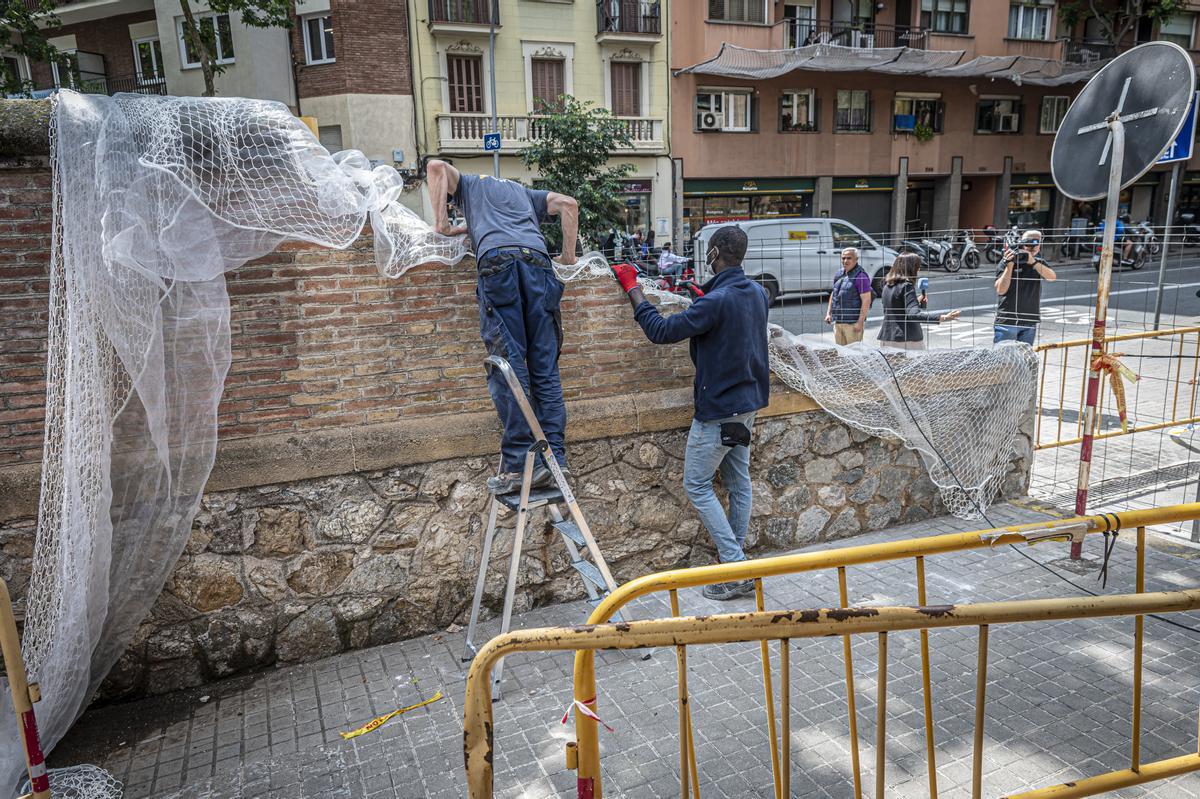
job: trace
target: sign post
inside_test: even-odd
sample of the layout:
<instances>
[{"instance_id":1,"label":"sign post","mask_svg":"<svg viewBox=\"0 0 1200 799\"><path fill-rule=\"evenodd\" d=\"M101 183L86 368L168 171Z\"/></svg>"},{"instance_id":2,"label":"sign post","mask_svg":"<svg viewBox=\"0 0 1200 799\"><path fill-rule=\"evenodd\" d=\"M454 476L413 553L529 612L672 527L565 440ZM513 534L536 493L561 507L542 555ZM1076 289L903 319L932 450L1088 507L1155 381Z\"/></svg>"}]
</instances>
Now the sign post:
<instances>
[{"instance_id":1,"label":"sign post","mask_svg":"<svg viewBox=\"0 0 1200 799\"><path fill-rule=\"evenodd\" d=\"M1195 136L1195 128L1198 95L1193 98L1182 129L1157 163L1173 163L1164 230L1156 295L1153 329L1159 329L1162 307L1168 249L1169 249L1171 227L1173 222L1178 183L1182 164L1191 158Z\"/></svg>"},{"instance_id":2,"label":"sign post","mask_svg":"<svg viewBox=\"0 0 1200 799\"><path fill-rule=\"evenodd\" d=\"M1075 514L1086 513L1093 447L1098 421L1097 409L1115 244L1115 230L1120 189L1134 182L1158 162L1183 128L1195 90L1195 68L1188 53L1173 43L1157 41L1134 47L1102 68L1088 83L1067 112L1054 142L1050 164L1055 182L1064 195L1079 200L1106 199L1105 226L1087 376L1081 448L1076 491ZM1082 542L1071 543L1071 558L1081 558Z\"/></svg>"}]
</instances>

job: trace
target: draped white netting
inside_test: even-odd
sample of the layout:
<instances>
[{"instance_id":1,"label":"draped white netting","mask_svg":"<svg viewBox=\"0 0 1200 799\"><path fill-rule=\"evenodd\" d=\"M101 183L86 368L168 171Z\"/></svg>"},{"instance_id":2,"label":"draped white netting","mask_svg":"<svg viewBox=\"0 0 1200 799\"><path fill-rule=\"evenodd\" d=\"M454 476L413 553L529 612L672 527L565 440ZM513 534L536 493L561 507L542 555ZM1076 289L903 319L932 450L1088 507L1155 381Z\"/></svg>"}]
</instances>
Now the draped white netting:
<instances>
[{"instance_id":1,"label":"draped white netting","mask_svg":"<svg viewBox=\"0 0 1200 799\"><path fill-rule=\"evenodd\" d=\"M41 683L43 701L36 706L46 749L60 740L127 645L159 594L185 544L215 455L217 407L230 363L230 309L223 274L293 238L341 249L355 241L369 217L374 230L377 266L390 278L422 263L454 264L469 254L465 238L443 238L397 201L403 180L388 166L374 168L356 151L329 155L283 105L258 100L85 95L59 92L52 120L55 226L52 258L43 477L23 648L31 677ZM921 453L942 490L957 491L959 480L981 505L992 498L1014 446L1019 405L1033 397L1027 354L1014 348L907 355L895 366L907 403L889 388L891 379L865 353L772 337L775 371L791 386L809 392L830 411L855 427L899 440ZM943 428L960 433L986 426L985 452L946 444L947 468L939 468L921 442ZM11 725L0 725L0 768L15 788L24 765L20 745ZM591 253L576 267L559 267L564 279L610 279L603 257ZM939 400L945 371L955 373L979 401ZM669 293L653 292L669 302L687 302ZM962 502L946 500L950 509L964 512ZM0 719L12 711L5 694ZM81 796L112 795L99 788Z\"/></svg>"}]
</instances>

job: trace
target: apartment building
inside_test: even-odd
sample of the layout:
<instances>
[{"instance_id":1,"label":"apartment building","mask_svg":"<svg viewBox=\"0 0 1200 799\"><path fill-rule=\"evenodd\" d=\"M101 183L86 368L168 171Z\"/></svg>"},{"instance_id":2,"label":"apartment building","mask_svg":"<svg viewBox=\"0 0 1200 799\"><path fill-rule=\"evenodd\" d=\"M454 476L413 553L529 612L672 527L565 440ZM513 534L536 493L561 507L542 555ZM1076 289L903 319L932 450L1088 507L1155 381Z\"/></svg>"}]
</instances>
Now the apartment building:
<instances>
[{"instance_id":1,"label":"apartment building","mask_svg":"<svg viewBox=\"0 0 1200 799\"><path fill-rule=\"evenodd\" d=\"M849 219L871 232L1010 224L1066 226L1072 217L1097 215L1099 208L1070 201L1055 190L1049 171L1049 156L1056 131L1074 96L1115 49L1103 43L1093 21L1070 29L1061 23L1054 0L710 0L686 14L678 2L671 17L672 153L683 175L677 234L687 238L705 223L789 215L831 216ZM1150 173L1123 194L1123 206L1137 218L1164 216L1168 173L1163 169ZM1136 30L1136 40L1169 39L1191 50L1197 46L1195 9L1190 8L1162 26L1146 22ZM1200 173L1187 173L1182 201L1200 203ZM777 51L802 47L787 56Z\"/></svg>"},{"instance_id":2,"label":"apartment building","mask_svg":"<svg viewBox=\"0 0 1200 799\"><path fill-rule=\"evenodd\" d=\"M225 68L215 81L218 96L278 100L298 114L316 119L321 142L332 151L355 147L373 160L415 170L418 165L414 133L414 109L404 0L296 0L293 29L245 26L238 14L214 13L200 0L191 0L198 23L215 32L218 62ZM33 63L14 55L5 56L5 67L32 83L41 95L63 86L85 92L108 94L123 92L185 96L202 95L204 84L198 59L184 39L179 0L65 0L54 9L60 26L47 32L51 42L71 57L70 67Z\"/></svg>"},{"instance_id":3,"label":"apartment building","mask_svg":"<svg viewBox=\"0 0 1200 799\"><path fill-rule=\"evenodd\" d=\"M413 72L418 118L418 146L423 154L449 159L461 170L481 174L493 174L493 156L484 150L484 134L492 130L493 101L501 135L500 176L529 182L537 177L523 166L517 153L538 135L539 101L552 101L565 93L609 110L626 125L632 146L612 154L612 161L631 164L635 169L624 184L626 230L654 230L660 242L671 233L673 174L669 150L668 0L413 0L408 4L413 43ZM495 99L491 90L494 63ZM491 53L492 26L496 48Z\"/></svg>"}]
</instances>

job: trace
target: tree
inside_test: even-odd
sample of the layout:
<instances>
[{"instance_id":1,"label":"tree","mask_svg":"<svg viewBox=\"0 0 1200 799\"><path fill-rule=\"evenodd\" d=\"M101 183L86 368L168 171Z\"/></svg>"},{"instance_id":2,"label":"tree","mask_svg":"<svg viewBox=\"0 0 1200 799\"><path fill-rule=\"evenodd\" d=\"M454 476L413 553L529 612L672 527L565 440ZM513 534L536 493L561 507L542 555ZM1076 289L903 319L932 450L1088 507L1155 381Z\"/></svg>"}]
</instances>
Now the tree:
<instances>
[{"instance_id":1,"label":"tree","mask_svg":"<svg viewBox=\"0 0 1200 799\"><path fill-rule=\"evenodd\" d=\"M1162 24L1170 21L1171 17L1183 9L1186 0L1068 0L1059 4L1059 17L1072 29L1080 22L1096 19L1102 35L1115 49L1119 49L1129 34L1135 32L1141 18L1145 17Z\"/></svg>"},{"instance_id":2,"label":"tree","mask_svg":"<svg viewBox=\"0 0 1200 799\"><path fill-rule=\"evenodd\" d=\"M222 30L218 19L207 15L198 20L189 0L179 0L183 16L183 35L190 52L199 63L205 83L204 97L216 96L215 76L224 72L225 66L218 63L218 38L228 34L228 29ZM290 29L293 25L291 14L292 0L208 0L208 9L216 16L238 14L243 24L258 28L280 27Z\"/></svg>"},{"instance_id":3,"label":"tree","mask_svg":"<svg viewBox=\"0 0 1200 799\"><path fill-rule=\"evenodd\" d=\"M628 126L605 109L592 107L593 103L581 101L564 94L554 106L541 105L543 115L530 120L531 129L536 126L537 135L521 153L523 164L538 171L537 187L576 197L580 208L579 229L581 238L595 247L610 228L620 226L623 221L623 205L621 199L621 183L634 169L630 163L609 166L610 154L616 149L632 147ZM558 226L546 226L545 230L549 247L559 247L561 242Z\"/></svg>"},{"instance_id":4,"label":"tree","mask_svg":"<svg viewBox=\"0 0 1200 799\"><path fill-rule=\"evenodd\" d=\"M49 0L40 0L36 3L27 3L22 0L0 0L0 52L13 53L37 62L66 64L66 56L46 40L44 29L58 26L58 20L53 13L53 3ZM33 84L9 69L0 67L0 95L19 94L29 96Z\"/></svg>"}]
</instances>

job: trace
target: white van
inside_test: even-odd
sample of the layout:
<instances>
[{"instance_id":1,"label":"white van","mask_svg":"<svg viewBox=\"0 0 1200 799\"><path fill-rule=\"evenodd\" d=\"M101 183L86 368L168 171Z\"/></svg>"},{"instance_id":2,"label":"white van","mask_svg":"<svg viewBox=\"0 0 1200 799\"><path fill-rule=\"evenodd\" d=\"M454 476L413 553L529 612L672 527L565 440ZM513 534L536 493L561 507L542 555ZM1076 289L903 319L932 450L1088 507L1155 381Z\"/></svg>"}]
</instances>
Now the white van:
<instances>
[{"instance_id":1,"label":"white van","mask_svg":"<svg viewBox=\"0 0 1200 799\"><path fill-rule=\"evenodd\" d=\"M782 218L705 225L696 235L693 253L702 281L711 276L705 263L708 241L716 230L729 224L735 224L747 232L748 248L743 264L745 273L765 287L772 303L781 295L790 293L830 291L834 274L841 269L840 254L842 249L853 246L860 250L860 265L872 278L881 277L891 265L897 255L896 251L882 246L851 223L839 219L817 218Z\"/></svg>"}]
</instances>

